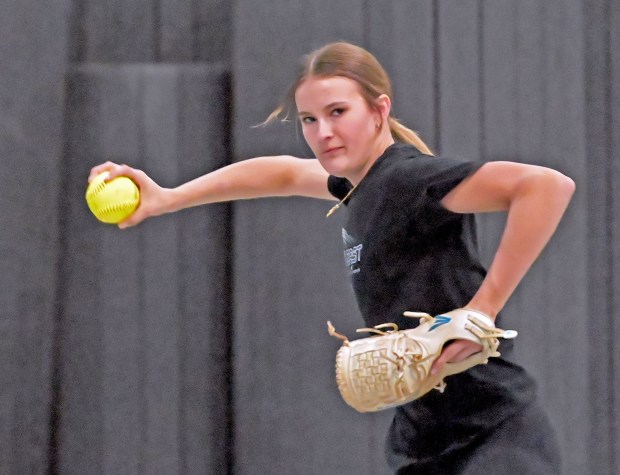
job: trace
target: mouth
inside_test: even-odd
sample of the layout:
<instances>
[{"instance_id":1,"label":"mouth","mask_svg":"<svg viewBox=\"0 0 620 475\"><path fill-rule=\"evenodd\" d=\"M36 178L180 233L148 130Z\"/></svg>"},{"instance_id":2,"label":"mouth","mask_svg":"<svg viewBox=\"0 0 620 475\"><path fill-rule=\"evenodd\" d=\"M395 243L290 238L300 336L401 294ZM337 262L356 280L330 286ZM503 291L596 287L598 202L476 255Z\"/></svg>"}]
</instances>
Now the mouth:
<instances>
[{"instance_id":1,"label":"mouth","mask_svg":"<svg viewBox=\"0 0 620 475\"><path fill-rule=\"evenodd\" d=\"M332 147L327 149L323 151L323 155L328 155L340 150L344 149L344 147L340 146L338 147Z\"/></svg>"}]
</instances>

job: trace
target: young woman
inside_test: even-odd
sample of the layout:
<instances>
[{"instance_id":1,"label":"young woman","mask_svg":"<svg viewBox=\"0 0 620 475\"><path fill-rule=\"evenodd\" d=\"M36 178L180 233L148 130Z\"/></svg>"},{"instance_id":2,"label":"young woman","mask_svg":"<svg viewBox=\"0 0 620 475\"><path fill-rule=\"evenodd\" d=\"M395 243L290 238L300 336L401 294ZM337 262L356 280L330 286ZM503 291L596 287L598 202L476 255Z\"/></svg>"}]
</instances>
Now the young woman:
<instances>
[{"instance_id":1,"label":"young woman","mask_svg":"<svg viewBox=\"0 0 620 475\"><path fill-rule=\"evenodd\" d=\"M418 136L391 117L391 84L384 70L368 51L347 43L332 43L308 55L299 76L290 89L287 100L270 115L268 122L293 109L298 116L305 138L317 159L301 159L289 156L259 157L233 164L172 189L161 188L142 171L109 162L93 168L89 179L103 171L110 171L109 180L122 174L136 180L141 190L141 204L135 213L118 227L132 227L147 218L193 206L222 201L295 195L339 201L334 208L346 207L348 216L343 234L347 249L364 249L348 262L358 303L367 327L391 321L406 329L418 322L400 316L406 310L420 310L436 314L465 306L483 312L499 323L499 312L553 234L576 188L572 180L552 169L510 162L468 162L434 156ZM534 381L522 368L511 361L511 342L502 342L502 356L450 378L444 394L434 391L413 402L398 407L387 439L386 454L394 473L495 473L546 474L559 473L559 459L554 434L536 402ZM508 221L488 272L481 266L476 249L474 212L506 211ZM433 368L434 372L447 362L457 362L480 350L476 344L459 340L447 346Z\"/></svg>"}]
</instances>

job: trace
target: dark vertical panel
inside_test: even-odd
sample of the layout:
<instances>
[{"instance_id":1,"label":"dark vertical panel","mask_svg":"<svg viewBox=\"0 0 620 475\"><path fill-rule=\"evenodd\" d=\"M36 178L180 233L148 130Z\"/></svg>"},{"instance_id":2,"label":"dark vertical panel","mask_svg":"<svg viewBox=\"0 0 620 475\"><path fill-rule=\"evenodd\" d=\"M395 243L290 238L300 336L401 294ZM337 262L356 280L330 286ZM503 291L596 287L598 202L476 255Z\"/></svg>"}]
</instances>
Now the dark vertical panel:
<instances>
[{"instance_id":1,"label":"dark vertical panel","mask_svg":"<svg viewBox=\"0 0 620 475\"><path fill-rule=\"evenodd\" d=\"M159 60L165 62L177 62L194 60L194 42L195 32L194 27L195 17L195 13L193 9L194 2L191 0L176 0L172 1L168 0L157 0L160 6L159 9L160 14L159 23L156 27L159 28Z\"/></svg>"},{"instance_id":2,"label":"dark vertical panel","mask_svg":"<svg viewBox=\"0 0 620 475\"><path fill-rule=\"evenodd\" d=\"M57 470L62 473L86 469L93 473L102 473L102 461L100 449L103 445L103 423L100 399L103 390L101 365L103 350L102 337L104 319L97 309L102 307L103 301L97 276L104 261L98 243L108 229L93 225L88 209L83 205L84 176L88 173L89 163L99 161L93 155L99 147L98 124L99 114L98 81L78 69L73 71L67 78L66 157L61 167L64 188L71 191L66 201L61 202L61 231L64 243L60 261L59 285L61 310L60 315L61 369L59 377L58 424L57 444L58 456ZM78 227L79 232L68 233L64 231Z\"/></svg>"},{"instance_id":3,"label":"dark vertical panel","mask_svg":"<svg viewBox=\"0 0 620 475\"><path fill-rule=\"evenodd\" d=\"M393 111L395 116L402 120L404 124L417 131L432 150L436 146L435 127L436 114L435 107L434 29L434 9L433 2L429 0L414 2L400 0L391 2L368 2L368 47L379 59L391 78L394 91Z\"/></svg>"},{"instance_id":4,"label":"dark vertical panel","mask_svg":"<svg viewBox=\"0 0 620 475\"><path fill-rule=\"evenodd\" d=\"M159 4L154 0L134 0L129 2L120 0L110 0L103 2L95 0L84 0L84 5L78 9L78 16L74 19L81 27L77 27L80 40L84 42L79 60L85 62L149 62L157 59L159 40Z\"/></svg>"},{"instance_id":5,"label":"dark vertical panel","mask_svg":"<svg viewBox=\"0 0 620 475\"><path fill-rule=\"evenodd\" d=\"M525 54L519 49L523 46L519 40L521 30L519 7L514 1L485 2L481 15L481 52L483 56L481 67L483 102L482 158L486 161L502 160L519 161L528 161L520 148L520 143L530 144L529 139L524 141L520 133L522 123L521 110L523 79L528 80L538 76L521 64L523 56L530 61L537 56L531 51ZM529 302L533 301L532 284L534 277L530 273L516 290L503 311L504 327L518 330L520 335L516 345L517 361L539 377L540 370L536 364L542 338L537 315L529 312ZM490 264L497 248L506 222L505 213L491 213L479 217L479 231L482 236L480 249L485 263ZM534 33L539 26L529 13L526 18L531 31L526 32L527 37L537 37ZM527 73L520 75L520 66L525 68ZM530 109L529 114L536 115Z\"/></svg>"},{"instance_id":6,"label":"dark vertical panel","mask_svg":"<svg viewBox=\"0 0 620 475\"><path fill-rule=\"evenodd\" d=\"M481 58L480 63L481 117L479 122L482 129L480 133L481 159L486 161L501 160L518 161L517 114L518 101L517 92L517 47L515 39L516 33L516 6L514 2L501 0L496 2L484 3L484 8L478 12L481 23L479 27L480 49ZM490 263L499 242L505 223L505 216L501 214L488 214L480 217L479 222L481 253L485 262Z\"/></svg>"},{"instance_id":7,"label":"dark vertical panel","mask_svg":"<svg viewBox=\"0 0 620 475\"><path fill-rule=\"evenodd\" d=\"M143 382L141 369L143 356L140 338L140 330L143 324L140 317L141 293L139 270L140 248L139 234L134 231L120 235L112 226L100 226L89 216L82 216L86 219L71 223L63 231L78 241L87 226L94 226L92 245L100 262L89 276L96 284L90 295L81 295L84 290L79 282L66 293L65 309L71 322L77 326L90 318L101 319L97 335L77 333L77 341L70 341L65 350L71 356L90 352L91 340L81 340L85 337L94 336L99 352L94 367L80 368L84 361L80 356L74 363L83 372L79 380L65 380L66 391L79 390L80 384L88 384L92 376L100 383L100 392L90 401L80 408L84 401L69 399L66 414L77 409L79 421L75 427L65 427L68 431L81 433L81 423L90 426L89 431L100 431L99 444L88 448L95 453L84 453L83 465L76 465L83 470L96 459L103 473L110 473L136 470L140 461ZM134 72L126 71L119 73L112 67L99 69L99 74L89 70L96 83L97 118L95 124L73 124L92 128L97 137L96 148L89 151L91 155L80 159L108 157L124 161L139 154L140 148L138 135L139 113L139 76ZM74 206L83 207L84 178L88 171L83 169L82 180L68 185L82 192L74 200ZM100 416L99 424L91 420L93 407ZM77 253L70 252L64 259L80 258ZM75 165L81 168L88 165L83 162ZM69 236L69 250L74 243Z\"/></svg>"},{"instance_id":8,"label":"dark vertical panel","mask_svg":"<svg viewBox=\"0 0 620 475\"><path fill-rule=\"evenodd\" d=\"M100 2L84 0L74 2L70 20L71 50L70 54L71 60L78 62L217 62L230 61L232 25L231 14L233 2L225 0L210 0L206 1L190 0L177 1L163 0L134 0L127 2L108 1Z\"/></svg>"},{"instance_id":9,"label":"dark vertical panel","mask_svg":"<svg viewBox=\"0 0 620 475\"><path fill-rule=\"evenodd\" d=\"M145 415L144 456L143 465L145 473L181 473L181 463L179 456L180 434L179 408L180 404L180 322L179 273L178 223L176 219L160 219L144 223L143 235L141 244L144 300L142 312L144 316L143 328L144 366L143 370ZM178 70L173 66L145 66L142 70L142 110L144 150L143 166L161 182L178 183L178 118L180 114L178 99ZM178 285L169 285L174 281Z\"/></svg>"},{"instance_id":10,"label":"dark vertical panel","mask_svg":"<svg viewBox=\"0 0 620 475\"><path fill-rule=\"evenodd\" d=\"M438 5L439 9L438 16L439 68L439 92L440 136L439 151L442 155L466 157L472 160L480 160L480 136L481 124L480 95L481 79L480 74L479 23L478 0L439 0Z\"/></svg>"},{"instance_id":11,"label":"dark vertical panel","mask_svg":"<svg viewBox=\"0 0 620 475\"><path fill-rule=\"evenodd\" d=\"M620 167L616 158L620 155L620 93L620 54L617 46L620 42L620 6L617 1L610 1L610 8L609 23L611 27L609 43L610 67L609 82L611 89L610 111L608 121L608 127L611 132L611 152L608 156L612 169L610 180L612 192L610 206L612 210L612 235L609 242L616 244L611 246L611 254L613 261L613 288L609 298L612 306L612 311L609 317L612 328L612 336L609 348L609 358L612 369L610 376L611 383L609 390L611 402L610 415L610 444L612 451L610 455L610 473L617 473L620 469L620 351L618 351L620 338L620 308L618 304L620 300L620 254L618 250L618 243L620 239L620 196L616 184L620 182Z\"/></svg>"},{"instance_id":12,"label":"dark vertical panel","mask_svg":"<svg viewBox=\"0 0 620 475\"><path fill-rule=\"evenodd\" d=\"M181 2L173 0L158 0L159 8L158 37L159 61L170 62L198 61L203 62L230 62L232 29L231 12L233 2L226 0L185 0Z\"/></svg>"},{"instance_id":13,"label":"dark vertical panel","mask_svg":"<svg viewBox=\"0 0 620 475\"><path fill-rule=\"evenodd\" d=\"M142 334L145 324L145 316L141 311L144 294L140 272L142 263L141 238L137 230L121 235L113 226L104 226L99 244L101 248L101 257L105 259L96 276L103 301L99 311L103 319L102 340L101 382L103 390L100 396L102 416L102 469L104 473L126 473L137 471L142 460L142 439L145 421L144 386L145 345ZM141 110L141 79L138 70L112 67L100 68L98 75L100 108L99 133L99 153L104 157L112 157L123 162L133 162L132 157L140 156Z\"/></svg>"},{"instance_id":14,"label":"dark vertical panel","mask_svg":"<svg viewBox=\"0 0 620 475\"><path fill-rule=\"evenodd\" d=\"M582 317L587 313L587 296L582 277L587 270L587 254L582 244L586 235L587 225L584 221L587 211L586 195L578 192L557 232L539 263L544 275L544 300L536 307L547 322L546 339L549 349L545 354L546 368L545 379L541 385L541 392L558 427L566 466L576 473L588 472L587 454L583 442L587 437L587 417L583 402L589 395L587 364L579 354L587 350L588 321ZM580 1L545 3L547 44L544 72L546 83L547 106L544 111L545 131L542 164L558 169L575 178L578 189L586 189L586 156L584 128L583 36L573 34L584 27ZM572 421L567 421L566 414L572 414ZM562 331L570 327L570 332Z\"/></svg>"},{"instance_id":15,"label":"dark vertical panel","mask_svg":"<svg viewBox=\"0 0 620 475\"><path fill-rule=\"evenodd\" d=\"M520 3L501 1L484 4L482 15L481 50L484 56L482 63L484 106L483 156L486 161L505 160L534 163L540 163L541 130L531 129L540 126L541 108L545 98L540 96L542 79L539 73L542 61L541 47L542 27L544 19L540 19L539 2L524 2ZM516 329L521 333L517 346L518 361L529 369L539 379L544 379L544 369L540 363L544 346L545 337L538 314L531 312L532 302L536 302L543 293L537 272L535 268L526 277L509 301L504 312L505 326ZM501 213L482 216L480 229L483 236L481 250L486 262L490 263L499 242L505 223L505 215Z\"/></svg>"},{"instance_id":16,"label":"dark vertical panel","mask_svg":"<svg viewBox=\"0 0 620 475\"><path fill-rule=\"evenodd\" d=\"M544 164L545 110L547 106L546 77L542 74L546 60L546 28L545 5L537 0L529 0L517 3L512 7L515 12L515 54L514 59L516 96L512 105L515 115L514 132L516 136L516 150L517 160L526 163ZM520 361L537 378L538 382L544 384L547 368L545 361L546 336L550 330L550 323L548 319L538 317L546 314L545 297L547 290L547 279L542 265L538 264L531 269L517 289L507 308L507 313L521 334L515 349ZM492 126L493 120L488 120L488 127ZM505 108L511 110L510 106L506 103ZM487 134L487 138L491 141L491 134Z\"/></svg>"},{"instance_id":17,"label":"dark vertical panel","mask_svg":"<svg viewBox=\"0 0 620 475\"><path fill-rule=\"evenodd\" d=\"M141 257L139 236L136 232L126 233L120 242L113 228L101 232L101 257L106 262L98 269L99 291L104 298L100 313L102 320L102 350L100 367L102 392L99 396L102 419L102 445L96 448L101 452L103 473L129 473L138 471L143 460L141 443L145 424L144 383L145 347L141 333L144 327L144 316L140 312L142 296L139 267ZM87 318L87 314L81 313L80 318Z\"/></svg>"},{"instance_id":18,"label":"dark vertical panel","mask_svg":"<svg viewBox=\"0 0 620 475\"><path fill-rule=\"evenodd\" d=\"M50 405L52 400L53 354L53 338L55 326L55 279L58 248L57 198L59 194L58 167L62 152L62 88L63 72L66 65L66 31L69 2L59 0L48 3L48 10L41 9L36 1L7 1L2 3L0 19L2 38L0 45L0 59L3 66L0 71L0 181L2 204L0 210L0 267L2 271L0 329L0 473L44 473L48 465Z\"/></svg>"},{"instance_id":19,"label":"dark vertical panel","mask_svg":"<svg viewBox=\"0 0 620 475\"><path fill-rule=\"evenodd\" d=\"M483 104L484 129L482 133L483 141L482 146L484 158L492 160L516 160L518 138L516 129L518 102L518 90L516 28L517 4L508 0L500 0L492 3L485 3L481 14L484 23L480 25L482 42L480 46L483 57L481 63L481 83L483 87Z\"/></svg>"},{"instance_id":20,"label":"dark vertical panel","mask_svg":"<svg viewBox=\"0 0 620 475\"><path fill-rule=\"evenodd\" d=\"M619 175L616 161L619 139L616 125L620 102L618 98L619 58L615 46L620 39L617 23L620 18L617 2L602 0L584 4L586 50L585 73L586 83L586 142L588 154L588 170L587 175L589 266L588 278L590 325L590 386L598 389L589 396L591 421L589 440L589 460L591 467L599 473L617 473L620 462L620 453L618 447L618 371L617 340L619 332L617 323L618 271L617 247L618 233L618 201L616 187Z\"/></svg>"},{"instance_id":21,"label":"dark vertical panel","mask_svg":"<svg viewBox=\"0 0 620 475\"><path fill-rule=\"evenodd\" d=\"M230 373L230 354L231 300L230 275L231 219L228 205L218 204L184 211L179 216L178 236L180 291L179 331L183 349L181 356L181 447L183 464L180 473L228 474L231 428ZM229 163L230 158L229 141L230 127L228 99L230 94L229 75L222 67L185 66L180 74L178 100L181 110L177 153L179 182L184 182Z\"/></svg>"},{"instance_id":22,"label":"dark vertical panel","mask_svg":"<svg viewBox=\"0 0 620 475\"><path fill-rule=\"evenodd\" d=\"M194 0L192 17L193 21L194 43L194 59L202 61L220 61L229 62L232 54L232 44L233 28L232 13L234 2L227 0Z\"/></svg>"},{"instance_id":23,"label":"dark vertical panel","mask_svg":"<svg viewBox=\"0 0 620 475\"><path fill-rule=\"evenodd\" d=\"M610 200L614 194L614 187L612 168L613 161L611 130L612 118L611 95L611 23L609 2L605 0L584 3L585 39L586 47L584 69L586 82L585 95L585 132L588 162L586 189L588 205L587 224L588 260L589 264L587 289L589 295L588 306L590 318L589 385L597 390L591 392L588 398L591 421L588 448L589 454L588 461L593 473L615 473L611 469L615 442L613 432L614 417L613 398L615 385L610 377L613 373L612 359L609 355L614 347L613 321L616 317L613 313L613 287L614 283L613 260L615 241L613 237L614 210Z\"/></svg>"},{"instance_id":24,"label":"dark vertical panel","mask_svg":"<svg viewBox=\"0 0 620 475\"><path fill-rule=\"evenodd\" d=\"M275 200L235 204L235 264L234 269L235 311L234 342L235 474L267 473L386 473L383 451L383 439L390 414L361 415L345 405L337 391L334 374L334 357L339 342L327 336L325 320L331 319L336 326L349 334L361 324L342 266L340 235L341 217L337 215L325 221L324 216L331 203L301 199ZM298 57L329 41L343 39L361 44L364 39L363 2L258 2L242 1L235 4L234 96L235 110L235 150L237 159L269 153L299 153L301 137L296 136L294 126L272 126L266 129L251 129L271 112L293 78Z\"/></svg>"},{"instance_id":25,"label":"dark vertical panel","mask_svg":"<svg viewBox=\"0 0 620 475\"><path fill-rule=\"evenodd\" d=\"M139 227L124 231L97 222L89 214L83 201L84 182L90 167L106 158L141 166L165 187L175 185L191 171L218 166L227 158L225 129L228 117L218 101L228 79L221 68L205 66L86 66L75 68L69 78L67 173L73 196L63 228L67 237L63 281L66 290L63 305L64 323L63 381L60 447L62 471L92 473L182 472L196 460L203 460L200 473L220 473L226 462L225 453L214 451L226 422L227 389L225 382L227 335L212 331L213 325L196 326L195 322L221 319L222 302L229 298L224 294L209 294L211 301L183 302L194 290L188 282L205 282L205 274L226 275L227 241L223 229L191 235L194 230L202 230L202 223L225 222L225 209L216 207L147 221ZM211 404L194 405L192 391L206 389L199 397L213 399ZM190 252L183 249L185 244L209 238L208 246L190 245ZM200 251L208 256L192 256L191 250ZM212 368L203 368L210 359L215 363ZM212 100L199 106L193 101ZM193 324L196 335L187 334ZM197 350L196 338L202 339Z\"/></svg>"}]
</instances>

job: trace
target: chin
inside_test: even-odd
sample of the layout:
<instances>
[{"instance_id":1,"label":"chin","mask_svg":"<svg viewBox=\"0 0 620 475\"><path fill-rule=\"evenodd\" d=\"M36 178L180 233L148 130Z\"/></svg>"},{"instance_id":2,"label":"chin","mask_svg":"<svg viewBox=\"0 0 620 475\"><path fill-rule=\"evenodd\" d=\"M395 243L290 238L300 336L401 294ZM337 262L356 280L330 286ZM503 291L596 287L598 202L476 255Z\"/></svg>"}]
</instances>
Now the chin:
<instances>
[{"instance_id":1,"label":"chin","mask_svg":"<svg viewBox=\"0 0 620 475\"><path fill-rule=\"evenodd\" d=\"M348 175L347 170L337 167L324 167L328 174L334 176L343 178L347 178Z\"/></svg>"},{"instance_id":2,"label":"chin","mask_svg":"<svg viewBox=\"0 0 620 475\"><path fill-rule=\"evenodd\" d=\"M324 169L331 175L339 177L347 178L348 175L350 175L351 170L347 163L341 163L337 160L319 160Z\"/></svg>"}]
</instances>

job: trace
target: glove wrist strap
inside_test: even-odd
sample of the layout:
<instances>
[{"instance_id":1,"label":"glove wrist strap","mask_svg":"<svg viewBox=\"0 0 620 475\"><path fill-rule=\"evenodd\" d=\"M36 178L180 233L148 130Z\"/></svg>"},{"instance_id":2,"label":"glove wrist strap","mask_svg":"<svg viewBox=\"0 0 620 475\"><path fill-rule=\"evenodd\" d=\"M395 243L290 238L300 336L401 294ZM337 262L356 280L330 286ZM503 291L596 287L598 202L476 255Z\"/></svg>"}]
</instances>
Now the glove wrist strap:
<instances>
[{"instance_id":1,"label":"glove wrist strap","mask_svg":"<svg viewBox=\"0 0 620 475\"><path fill-rule=\"evenodd\" d=\"M486 324L492 327L496 327L494 321L491 317L484 313L478 310L473 309L468 307L464 307L458 310L460 310L466 311L466 312L475 314L476 317L481 320Z\"/></svg>"}]
</instances>

